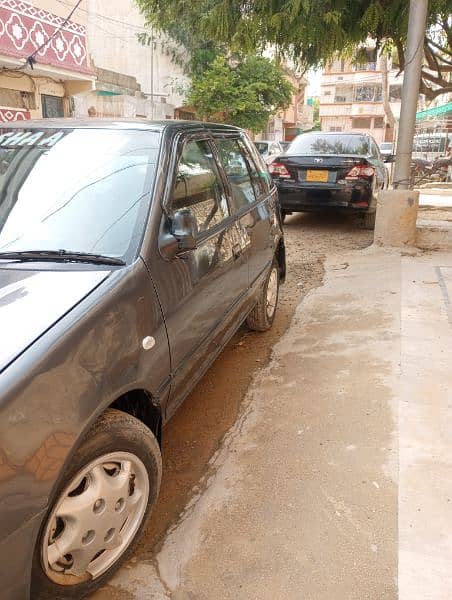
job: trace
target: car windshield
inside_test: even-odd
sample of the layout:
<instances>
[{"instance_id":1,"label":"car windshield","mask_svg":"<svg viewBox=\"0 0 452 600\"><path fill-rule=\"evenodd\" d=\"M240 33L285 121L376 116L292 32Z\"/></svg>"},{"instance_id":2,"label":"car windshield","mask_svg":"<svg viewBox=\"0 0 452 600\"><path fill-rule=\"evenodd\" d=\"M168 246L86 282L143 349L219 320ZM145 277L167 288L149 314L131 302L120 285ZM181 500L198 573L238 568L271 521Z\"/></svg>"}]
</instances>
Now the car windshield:
<instances>
[{"instance_id":1,"label":"car windshield","mask_svg":"<svg viewBox=\"0 0 452 600\"><path fill-rule=\"evenodd\" d=\"M4 129L0 130L0 252L15 252L64 249L72 252L91 253L128 260L136 254L142 235L149 204L159 146L159 133L151 131L92 129Z\"/></svg>"},{"instance_id":2,"label":"car windshield","mask_svg":"<svg viewBox=\"0 0 452 600\"><path fill-rule=\"evenodd\" d=\"M293 141L285 153L289 155L360 155L364 156L369 154L369 142L367 136L343 134L330 134L326 135L320 134L302 134Z\"/></svg>"},{"instance_id":3,"label":"car windshield","mask_svg":"<svg viewBox=\"0 0 452 600\"><path fill-rule=\"evenodd\" d=\"M264 154L269 151L268 150L269 144L266 142L255 142L255 145L258 151L262 156Z\"/></svg>"}]
</instances>

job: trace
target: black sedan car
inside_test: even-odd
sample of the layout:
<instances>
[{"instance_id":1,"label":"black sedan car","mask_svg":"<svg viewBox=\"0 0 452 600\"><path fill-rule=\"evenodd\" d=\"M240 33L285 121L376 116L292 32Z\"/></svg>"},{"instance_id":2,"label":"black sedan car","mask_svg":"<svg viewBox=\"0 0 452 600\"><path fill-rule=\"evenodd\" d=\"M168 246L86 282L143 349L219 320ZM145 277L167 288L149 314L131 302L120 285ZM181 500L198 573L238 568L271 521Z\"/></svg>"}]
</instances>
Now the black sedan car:
<instances>
[{"instance_id":1,"label":"black sedan car","mask_svg":"<svg viewBox=\"0 0 452 600\"><path fill-rule=\"evenodd\" d=\"M334 208L352 210L361 213L365 227L373 228L375 224L376 200L378 191L386 187L388 183L388 173L377 145L373 138L367 134L351 133L335 133L314 132L299 135L291 144L284 154L276 158L268 168L277 185L283 217L293 212L316 211Z\"/></svg>"},{"instance_id":2,"label":"black sedan car","mask_svg":"<svg viewBox=\"0 0 452 600\"><path fill-rule=\"evenodd\" d=\"M161 449L162 428L244 320L251 329L262 331L271 327L275 315L279 285L285 274L285 256L277 193L263 161L245 133L233 127L192 122L74 122L63 120L23 123L0 129L0 598L7 600L60 600L82 598L102 584L131 553L158 497L162 471Z\"/></svg>"}]
</instances>

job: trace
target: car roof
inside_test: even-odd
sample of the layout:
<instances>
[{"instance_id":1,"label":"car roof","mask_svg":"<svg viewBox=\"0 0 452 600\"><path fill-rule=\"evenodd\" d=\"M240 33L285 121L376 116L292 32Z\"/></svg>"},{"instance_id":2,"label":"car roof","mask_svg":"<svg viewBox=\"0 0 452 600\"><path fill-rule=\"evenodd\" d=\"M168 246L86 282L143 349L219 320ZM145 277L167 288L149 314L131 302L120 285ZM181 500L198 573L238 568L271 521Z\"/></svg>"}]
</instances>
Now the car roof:
<instances>
[{"instance_id":1,"label":"car roof","mask_svg":"<svg viewBox=\"0 0 452 600\"><path fill-rule=\"evenodd\" d=\"M371 137L370 133L364 132L359 132L353 131L355 132L340 131L336 132L330 131L326 132L322 131L310 131L299 134L300 135L312 135L333 136L343 135L352 136L364 136Z\"/></svg>"},{"instance_id":2,"label":"car roof","mask_svg":"<svg viewBox=\"0 0 452 600\"><path fill-rule=\"evenodd\" d=\"M238 132L242 129L226 124L185 120L168 120L154 121L143 119L107 119L88 117L83 119L62 118L56 119L39 119L23 121L9 122L1 125L2 128L22 128L59 129L65 128L72 129L104 129L127 130L139 130L162 131L168 129L186 130L195 129L217 130Z\"/></svg>"}]
</instances>

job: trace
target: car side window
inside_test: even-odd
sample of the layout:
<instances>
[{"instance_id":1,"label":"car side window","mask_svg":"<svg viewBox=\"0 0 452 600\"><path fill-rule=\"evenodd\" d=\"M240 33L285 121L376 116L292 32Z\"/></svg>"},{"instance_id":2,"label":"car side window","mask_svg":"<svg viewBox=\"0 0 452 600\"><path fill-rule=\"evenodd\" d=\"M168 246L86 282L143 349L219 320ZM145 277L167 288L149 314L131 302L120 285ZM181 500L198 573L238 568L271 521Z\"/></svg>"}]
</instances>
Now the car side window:
<instances>
[{"instance_id":1,"label":"car side window","mask_svg":"<svg viewBox=\"0 0 452 600\"><path fill-rule=\"evenodd\" d=\"M373 140L371 143L371 152L372 158L379 160L381 160L381 158L379 150L375 142Z\"/></svg>"},{"instance_id":2,"label":"car side window","mask_svg":"<svg viewBox=\"0 0 452 600\"><path fill-rule=\"evenodd\" d=\"M226 193L209 142L204 140L185 142L176 170L171 196L170 207L171 213L185 209L191 210L196 219L199 233L205 232L217 225L229 215Z\"/></svg>"},{"instance_id":3,"label":"car side window","mask_svg":"<svg viewBox=\"0 0 452 600\"><path fill-rule=\"evenodd\" d=\"M251 177L256 195L259 198L269 194L273 184L272 179L264 162L254 146L245 142L241 139L239 143L249 166Z\"/></svg>"},{"instance_id":4,"label":"car side window","mask_svg":"<svg viewBox=\"0 0 452 600\"><path fill-rule=\"evenodd\" d=\"M256 198L253 185L250 174L249 167L239 144L239 140L228 138L223 139L217 138L215 142L223 166L231 186L232 194L232 202L234 210L237 211L255 202Z\"/></svg>"}]
</instances>

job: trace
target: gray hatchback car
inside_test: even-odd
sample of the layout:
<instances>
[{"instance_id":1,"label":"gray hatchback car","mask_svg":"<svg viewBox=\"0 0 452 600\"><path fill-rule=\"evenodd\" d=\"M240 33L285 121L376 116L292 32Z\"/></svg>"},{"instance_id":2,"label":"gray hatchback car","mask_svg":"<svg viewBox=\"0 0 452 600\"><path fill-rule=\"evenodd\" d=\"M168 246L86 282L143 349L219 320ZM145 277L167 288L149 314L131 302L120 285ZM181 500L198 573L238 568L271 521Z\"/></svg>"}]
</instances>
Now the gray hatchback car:
<instances>
[{"instance_id":1,"label":"gray hatchback car","mask_svg":"<svg viewBox=\"0 0 452 600\"><path fill-rule=\"evenodd\" d=\"M252 329L263 331L273 325L279 286L285 275L285 251L276 189L260 156L243 131L230 126L172 121L158 123L61 120L15 124L0 131L0 407L0 596L9 600L81 598L105 582L132 551L158 497L162 471L160 446L163 426L245 319Z\"/></svg>"}]
</instances>

